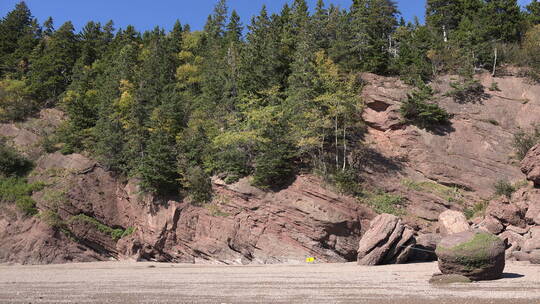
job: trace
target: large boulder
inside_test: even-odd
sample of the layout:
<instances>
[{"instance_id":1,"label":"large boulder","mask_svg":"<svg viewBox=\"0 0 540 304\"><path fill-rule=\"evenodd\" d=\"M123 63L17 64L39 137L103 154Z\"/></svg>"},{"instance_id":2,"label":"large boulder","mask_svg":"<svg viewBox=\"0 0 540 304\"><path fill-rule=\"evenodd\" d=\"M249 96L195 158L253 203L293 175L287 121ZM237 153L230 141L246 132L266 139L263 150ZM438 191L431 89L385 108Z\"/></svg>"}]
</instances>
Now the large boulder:
<instances>
[{"instance_id":1,"label":"large boulder","mask_svg":"<svg viewBox=\"0 0 540 304\"><path fill-rule=\"evenodd\" d=\"M512 225L523 228L526 224L524 218L523 210L516 205L511 202L508 198L504 197L499 198L491 201L488 206L486 213L490 216L498 220L506 225Z\"/></svg>"},{"instance_id":2,"label":"large boulder","mask_svg":"<svg viewBox=\"0 0 540 304\"><path fill-rule=\"evenodd\" d=\"M508 248L506 250L506 259L508 259L513 258L511 257L517 258L514 254L514 253L519 251L522 249L524 242L524 237L517 233L510 230L508 230L498 235L499 238L506 244Z\"/></svg>"},{"instance_id":3,"label":"large boulder","mask_svg":"<svg viewBox=\"0 0 540 304\"><path fill-rule=\"evenodd\" d=\"M436 250L440 271L444 274L457 274L465 276L475 281L486 280L492 280L501 278L505 265L505 245L502 240L490 234L466 231L448 236L442 239Z\"/></svg>"},{"instance_id":4,"label":"large boulder","mask_svg":"<svg viewBox=\"0 0 540 304\"><path fill-rule=\"evenodd\" d=\"M487 232L493 234L497 234L501 233L504 229L504 227L498 220L491 216L487 216L478 226L479 229L485 232Z\"/></svg>"},{"instance_id":5,"label":"large boulder","mask_svg":"<svg viewBox=\"0 0 540 304\"><path fill-rule=\"evenodd\" d=\"M540 143L531 148L524 158L521 163L521 170L527 177L527 179L534 182L535 186L540 186Z\"/></svg>"},{"instance_id":6,"label":"large boulder","mask_svg":"<svg viewBox=\"0 0 540 304\"><path fill-rule=\"evenodd\" d=\"M404 263L408 260L411 250L415 243L414 234L413 230L405 226L399 218L393 215L387 214L383 214L376 217L371 223L370 228L364 235L359 242L358 257L358 264L363 265L370 265L395 264Z\"/></svg>"},{"instance_id":7,"label":"large boulder","mask_svg":"<svg viewBox=\"0 0 540 304\"><path fill-rule=\"evenodd\" d=\"M447 210L439 215L439 230L442 235L449 235L467 231L469 231L470 227L466 218L464 214L460 212L451 210Z\"/></svg>"},{"instance_id":8,"label":"large boulder","mask_svg":"<svg viewBox=\"0 0 540 304\"><path fill-rule=\"evenodd\" d=\"M524 242L522 250L527 253L530 253L537 250L540 250L540 226L536 226L530 229L530 237Z\"/></svg>"},{"instance_id":9,"label":"large boulder","mask_svg":"<svg viewBox=\"0 0 540 304\"><path fill-rule=\"evenodd\" d=\"M416 237L416 244L410 257L408 262L421 262L436 261L437 257L435 251L437 244L441 241L442 237L440 234L422 234Z\"/></svg>"}]
</instances>

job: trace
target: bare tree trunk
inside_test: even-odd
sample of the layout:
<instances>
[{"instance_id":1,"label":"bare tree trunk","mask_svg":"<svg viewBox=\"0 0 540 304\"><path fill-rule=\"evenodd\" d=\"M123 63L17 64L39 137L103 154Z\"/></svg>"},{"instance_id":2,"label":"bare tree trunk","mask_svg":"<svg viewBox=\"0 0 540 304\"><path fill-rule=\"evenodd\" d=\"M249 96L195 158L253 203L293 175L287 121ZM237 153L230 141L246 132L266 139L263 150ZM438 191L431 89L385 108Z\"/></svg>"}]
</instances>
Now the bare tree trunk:
<instances>
[{"instance_id":1,"label":"bare tree trunk","mask_svg":"<svg viewBox=\"0 0 540 304\"><path fill-rule=\"evenodd\" d=\"M494 49L494 61L493 66L492 77L494 77L496 73L496 69L498 57L498 50L496 46Z\"/></svg>"},{"instance_id":2,"label":"bare tree trunk","mask_svg":"<svg viewBox=\"0 0 540 304\"><path fill-rule=\"evenodd\" d=\"M338 116L336 113L335 120L335 147L336 151L335 155L336 167L336 171L339 167L339 156L338 139L338 132L339 134L338 127Z\"/></svg>"},{"instance_id":3,"label":"bare tree trunk","mask_svg":"<svg viewBox=\"0 0 540 304\"><path fill-rule=\"evenodd\" d=\"M346 125L344 122L343 133L343 164L342 171L344 172L346 168L347 158L347 148L346 131Z\"/></svg>"},{"instance_id":4,"label":"bare tree trunk","mask_svg":"<svg viewBox=\"0 0 540 304\"><path fill-rule=\"evenodd\" d=\"M442 26L443 32L443 39L445 43L448 42L447 32L446 30L446 26L444 25Z\"/></svg>"}]
</instances>

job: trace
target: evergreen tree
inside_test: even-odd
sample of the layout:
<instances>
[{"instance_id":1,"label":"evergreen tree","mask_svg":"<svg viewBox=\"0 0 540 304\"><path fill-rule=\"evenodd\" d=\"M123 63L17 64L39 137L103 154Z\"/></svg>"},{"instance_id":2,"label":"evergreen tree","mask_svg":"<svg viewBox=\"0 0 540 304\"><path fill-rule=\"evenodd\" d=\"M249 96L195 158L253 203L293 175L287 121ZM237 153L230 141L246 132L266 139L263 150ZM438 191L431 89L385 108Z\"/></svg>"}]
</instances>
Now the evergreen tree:
<instances>
[{"instance_id":1,"label":"evergreen tree","mask_svg":"<svg viewBox=\"0 0 540 304\"><path fill-rule=\"evenodd\" d=\"M350 51L352 54L352 61L348 65L352 69L369 71L383 74L387 72L391 56L391 49L393 48L391 36L397 26L397 17L398 11L395 2L391 0L354 0L350 13L352 32L353 36L350 42Z\"/></svg>"},{"instance_id":2,"label":"evergreen tree","mask_svg":"<svg viewBox=\"0 0 540 304\"><path fill-rule=\"evenodd\" d=\"M30 10L23 0L16 5L15 9L9 12L0 22L0 76L9 73L15 74L19 72L19 76L26 71L30 54L32 50L36 45L40 37L41 29L34 18L33 20Z\"/></svg>"},{"instance_id":3,"label":"evergreen tree","mask_svg":"<svg viewBox=\"0 0 540 304\"><path fill-rule=\"evenodd\" d=\"M78 42L77 38L74 32L73 24L70 22L66 22L48 39L42 40L33 53L30 61L31 65L29 73L29 88L33 95L38 99L52 101L56 98L66 89L70 82L72 70L79 53Z\"/></svg>"},{"instance_id":4,"label":"evergreen tree","mask_svg":"<svg viewBox=\"0 0 540 304\"><path fill-rule=\"evenodd\" d=\"M503 42L515 42L519 41L522 35L522 25L523 23L521 11L517 0L485 0L485 4L481 10L482 18L482 26L484 29L486 40L491 40Z\"/></svg>"},{"instance_id":5,"label":"evergreen tree","mask_svg":"<svg viewBox=\"0 0 540 304\"><path fill-rule=\"evenodd\" d=\"M537 0L532 0L526 7L526 17L528 21L529 22L533 25L535 25L540 24L540 2Z\"/></svg>"},{"instance_id":6,"label":"evergreen tree","mask_svg":"<svg viewBox=\"0 0 540 304\"><path fill-rule=\"evenodd\" d=\"M426 23L436 34L437 39L442 41L447 42L450 34L453 30L457 28L461 20L463 11L461 3L463 1L449 0L427 0L426 11Z\"/></svg>"},{"instance_id":7,"label":"evergreen tree","mask_svg":"<svg viewBox=\"0 0 540 304\"><path fill-rule=\"evenodd\" d=\"M43 35L46 37L51 37L55 30L54 27L54 22L52 17L50 17L44 22L43 27Z\"/></svg>"},{"instance_id":8,"label":"evergreen tree","mask_svg":"<svg viewBox=\"0 0 540 304\"><path fill-rule=\"evenodd\" d=\"M399 75L410 83L414 83L420 80L422 81L426 81L431 78L433 72L432 67L428 57L429 52L432 47L432 37L427 26L422 25L421 26L417 20L414 24L410 24L406 26L400 26L394 36L398 49L398 53L394 61L395 67Z\"/></svg>"},{"instance_id":9,"label":"evergreen tree","mask_svg":"<svg viewBox=\"0 0 540 304\"><path fill-rule=\"evenodd\" d=\"M177 54L181 51L182 47L182 43L184 32L182 25L179 20L177 20L174 25L172 30L169 36L170 52L176 54Z\"/></svg>"}]
</instances>

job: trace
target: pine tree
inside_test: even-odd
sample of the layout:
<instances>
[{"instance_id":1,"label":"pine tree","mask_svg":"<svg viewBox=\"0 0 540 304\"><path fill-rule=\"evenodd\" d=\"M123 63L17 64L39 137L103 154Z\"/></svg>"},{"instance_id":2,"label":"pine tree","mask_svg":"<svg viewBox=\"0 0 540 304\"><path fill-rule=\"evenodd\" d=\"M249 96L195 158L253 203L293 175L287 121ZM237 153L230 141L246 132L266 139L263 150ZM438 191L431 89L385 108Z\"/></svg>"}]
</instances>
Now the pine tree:
<instances>
[{"instance_id":1,"label":"pine tree","mask_svg":"<svg viewBox=\"0 0 540 304\"><path fill-rule=\"evenodd\" d=\"M431 29L437 33L437 39L446 42L448 41L448 37L453 30L457 28L461 20L463 11L461 4L462 1L450 0L427 0L426 11L426 23Z\"/></svg>"},{"instance_id":2,"label":"pine tree","mask_svg":"<svg viewBox=\"0 0 540 304\"><path fill-rule=\"evenodd\" d=\"M80 60L82 65L91 65L92 63L103 55L106 49L107 45L103 38L104 34L102 31L101 24L90 21L84 27L79 35L80 41L81 55Z\"/></svg>"},{"instance_id":3,"label":"pine tree","mask_svg":"<svg viewBox=\"0 0 540 304\"><path fill-rule=\"evenodd\" d=\"M182 25L178 19L174 24L173 29L169 35L169 40L170 48L169 52L176 54L177 54L181 51L182 47L182 43L184 32Z\"/></svg>"},{"instance_id":4,"label":"pine tree","mask_svg":"<svg viewBox=\"0 0 540 304\"><path fill-rule=\"evenodd\" d=\"M29 88L33 95L39 100L47 100L52 102L66 89L69 84L73 67L79 55L79 51L77 38L74 32L74 28L72 22L66 22L48 39L42 40L31 56L29 76Z\"/></svg>"},{"instance_id":5,"label":"pine tree","mask_svg":"<svg viewBox=\"0 0 540 304\"><path fill-rule=\"evenodd\" d=\"M32 18L31 12L23 0L16 5L15 9L9 12L0 22L0 76L7 73L18 73L20 77L26 70L28 63L28 59L32 50L38 42L41 33L41 29L36 20Z\"/></svg>"},{"instance_id":6,"label":"pine tree","mask_svg":"<svg viewBox=\"0 0 540 304\"><path fill-rule=\"evenodd\" d=\"M427 26L419 25L418 19L414 24L410 24L406 26L400 26L394 36L397 45L398 51L396 58L394 60L395 67L399 75L412 85L418 81L424 82L429 80L433 73L432 66L428 57L428 55L432 47L432 36Z\"/></svg>"},{"instance_id":7,"label":"pine tree","mask_svg":"<svg viewBox=\"0 0 540 304\"><path fill-rule=\"evenodd\" d=\"M55 30L54 27L54 22L52 17L50 17L44 22L43 27L43 35L46 37L51 37Z\"/></svg>"},{"instance_id":8,"label":"pine tree","mask_svg":"<svg viewBox=\"0 0 540 304\"><path fill-rule=\"evenodd\" d=\"M523 22L520 8L516 0L485 0L485 4L481 11L482 26L484 27L485 34L485 38L488 42L490 40L504 42L516 42L520 40L522 35L522 26Z\"/></svg>"},{"instance_id":9,"label":"pine tree","mask_svg":"<svg viewBox=\"0 0 540 304\"><path fill-rule=\"evenodd\" d=\"M537 0L532 0L526 7L526 17L528 21L529 22L533 25L535 25L540 24L540 2Z\"/></svg>"},{"instance_id":10,"label":"pine tree","mask_svg":"<svg viewBox=\"0 0 540 304\"><path fill-rule=\"evenodd\" d=\"M386 73L389 65L391 55L392 43L391 36L397 26L397 20L396 16L398 12L396 4L393 0L354 0L350 13L352 32L353 36L350 42L350 51L352 54L352 61L349 66L353 69L368 71L382 74Z\"/></svg>"}]
</instances>

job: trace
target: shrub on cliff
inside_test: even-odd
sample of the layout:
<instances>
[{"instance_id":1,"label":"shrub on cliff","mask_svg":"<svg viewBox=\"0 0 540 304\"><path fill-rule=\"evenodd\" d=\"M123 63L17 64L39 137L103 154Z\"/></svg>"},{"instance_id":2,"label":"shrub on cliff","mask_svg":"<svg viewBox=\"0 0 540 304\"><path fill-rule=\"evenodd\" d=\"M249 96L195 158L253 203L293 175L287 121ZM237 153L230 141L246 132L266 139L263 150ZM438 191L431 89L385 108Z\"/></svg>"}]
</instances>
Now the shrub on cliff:
<instances>
[{"instance_id":1,"label":"shrub on cliff","mask_svg":"<svg viewBox=\"0 0 540 304\"><path fill-rule=\"evenodd\" d=\"M17 121L23 119L36 111L37 105L35 101L28 94L25 82L21 80L5 79L0 81L0 122Z\"/></svg>"},{"instance_id":2,"label":"shrub on cliff","mask_svg":"<svg viewBox=\"0 0 540 304\"><path fill-rule=\"evenodd\" d=\"M521 130L517 132L514 136L514 141L513 143L516 154L516 157L520 160L522 160L531 148L535 145L540 142L540 125L536 125L529 131Z\"/></svg>"},{"instance_id":3,"label":"shrub on cliff","mask_svg":"<svg viewBox=\"0 0 540 304\"><path fill-rule=\"evenodd\" d=\"M458 81L454 82L450 82L451 90L444 95L454 98L453 99L457 102L462 104L465 103L475 102L480 100L485 97L485 93L484 86L477 80L470 78L462 82Z\"/></svg>"},{"instance_id":4,"label":"shrub on cliff","mask_svg":"<svg viewBox=\"0 0 540 304\"><path fill-rule=\"evenodd\" d=\"M200 167L196 166L194 167L189 167L186 171L182 179L182 185L187 191L191 199L193 204L198 205L202 205L202 204L210 201L212 197L212 185L210 179Z\"/></svg>"},{"instance_id":5,"label":"shrub on cliff","mask_svg":"<svg viewBox=\"0 0 540 304\"><path fill-rule=\"evenodd\" d=\"M433 91L430 86L421 83L418 88L414 90L408 95L407 100L402 103L400 110L402 116L405 122L413 124L421 128L430 128L439 125L447 124L450 118L450 114L436 104L429 101L433 98Z\"/></svg>"},{"instance_id":6,"label":"shrub on cliff","mask_svg":"<svg viewBox=\"0 0 540 304\"><path fill-rule=\"evenodd\" d=\"M0 138L0 176L12 176L17 175L19 176L25 174L32 167L32 163L23 156L19 155L17 151L7 145L4 139Z\"/></svg>"}]
</instances>

